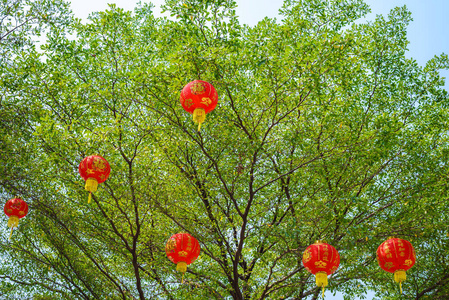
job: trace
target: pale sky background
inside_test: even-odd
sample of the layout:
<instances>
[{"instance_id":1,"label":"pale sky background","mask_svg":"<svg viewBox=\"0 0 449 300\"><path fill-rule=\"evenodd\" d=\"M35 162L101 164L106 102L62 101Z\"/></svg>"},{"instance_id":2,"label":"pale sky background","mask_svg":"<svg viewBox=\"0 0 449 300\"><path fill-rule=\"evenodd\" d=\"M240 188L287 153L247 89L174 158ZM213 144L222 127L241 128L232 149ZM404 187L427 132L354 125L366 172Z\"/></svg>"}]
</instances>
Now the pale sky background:
<instances>
[{"instance_id":1,"label":"pale sky background","mask_svg":"<svg viewBox=\"0 0 449 300\"><path fill-rule=\"evenodd\" d=\"M370 5L372 12L367 17L368 21L372 19L378 14L387 15L392 8L405 5L412 14L413 21L408 27L409 51L406 57L413 57L421 65L425 65L425 63L435 55L443 53L449 54L449 0L364 0ZM278 16L278 9L282 6L283 0L237 0L238 7L237 14L240 18L240 22L251 25L255 24L266 16L273 18ZM95 11L101 11L108 8L107 3L114 3L119 7L132 11L139 1L135 0L72 0L72 9L76 17L86 20L89 14ZM159 7L165 1L161 0L156 0L148 1L142 0L142 2L151 2L156 6L155 13L157 17L160 11ZM334 297L331 293L326 292L326 299L343 300L343 296L339 294ZM445 70L441 72L446 78L449 77L449 70ZM373 294L369 293L366 300L373 300ZM447 79L445 87L449 91L449 84ZM407 289L407 282L404 283L403 288Z\"/></svg>"}]
</instances>

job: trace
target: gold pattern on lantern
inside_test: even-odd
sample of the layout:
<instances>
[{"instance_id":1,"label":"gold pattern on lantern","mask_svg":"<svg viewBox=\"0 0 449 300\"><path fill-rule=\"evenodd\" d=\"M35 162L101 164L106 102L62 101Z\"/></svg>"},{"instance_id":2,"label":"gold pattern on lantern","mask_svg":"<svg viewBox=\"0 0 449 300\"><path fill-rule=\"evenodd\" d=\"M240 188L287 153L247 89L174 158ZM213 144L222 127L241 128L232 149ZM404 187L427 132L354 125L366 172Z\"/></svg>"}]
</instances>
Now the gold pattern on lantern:
<instances>
[{"instance_id":1,"label":"gold pattern on lantern","mask_svg":"<svg viewBox=\"0 0 449 300\"><path fill-rule=\"evenodd\" d=\"M184 105L188 108L190 108L193 104L193 100L191 99L187 99L184 101Z\"/></svg>"},{"instance_id":2,"label":"gold pattern on lantern","mask_svg":"<svg viewBox=\"0 0 449 300\"><path fill-rule=\"evenodd\" d=\"M92 174L96 172L92 169L88 168L86 172L88 173L86 174Z\"/></svg>"},{"instance_id":3,"label":"gold pattern on lantern","mask_svg":"<svg viewBox=\"0 0 449 300\"><path fill-rule=\"evenodd\" d=\"M11 214L13 211L9 208L6 210L8 214Z\"/></svg>"},{"instance_id":4,"label":"gold pattern on lantern","mask_svg":"<svg viewBox=\"0 0 449 300\"><path fill-rule=\"evenodd\" d=\"M203 97L201 101L201 103L207 106L209 106L212 102L212 100L211 99L207 97Z\"/></svg>"},{"instance_id":5,"label":"gold pattern on lantern","mask_svg":"<svg viewBox=\"0 0 449 300\"><path fill-rule=\"evenodd\" d=\"M406 259L408 260L405 260L404 264L408 266L411 266L413 263L411 259Z\"/></svg>"},{"instance_id":6,"label":"gold pattern on lantern","mask_svg":"<svg viewBox=\"0 0 449 300\"><path fill-rule=\"evenodd\" d=\"M25 215L25 212L23 211L19 211L19 215L21 216Z\"/></svg>"},{"instance_id":7,"label":"gold pattern on lantern","mask_svg":"<svg viewBox=\"0 0 449 300\"><path fill-rule=\"evenodd\" d=\"M327 247L325 247L323 255L323 260L325 261L329 261L328 257L329 253L327 249Z\"/></svg>"},{"instance_id":8,"label":"gold pattern on lantern","mask_svg":"<svg viewBox=\"0 0 449 300\"><path fill-rule=\"evenodd\" d=\"M188 253L189 252L184 251L180 251L179 253L178 251L178 256L183 257L187 257Z\"/></svg>"},{"instance_id":9,"label":"gold pattern on lantern","mask_svg":"<svg viewBox=\"0 0 449 300\"><path fill-rule=\"evenodd\" d=\"M20 209L21 208L21 204L18 200L17 202L13 202L11 205L11 207L13 207L15 209Z\"/></svg>"},{"instance_id":10,"label":"gold pattern on lantern","mask_svg":"<svg viewBox=\"0 0 449 300\"><path fill-rule=\"evenodd\" d=\"M317 261L316 263L315 261L315 266L318 268L325 268L327 264L326 262L321 261Z\"/></svg>"},{"instance_id":11,"label":"gold pattern on lantern","mask_svg":"<svg viewBox=\"0 0 449 300\"><path fill-rule=\"evenodd\" d=\"M205 85L201 82L195 82L190 88L192 93L196 95L202 94L205 90L206 89Z\"/></svg>"},{"instance_id":12,"label":"gold pattern on lantern","mask_svg":"<svg viewBox=\"0 0 449 300\"><path fill-rule=\"evenodd\" d=\"M310 250L306 250L303 255L303 258L304 262L308 262L311 258L311 255Z\"/></svg>"},{"instance_id":13,"label":"gold pattern on lantern","mask_svg":"<svg viewBox=\"0 0 449 300\"><path fill-rule=\"evenodd\" d=\"M385 268L389 269L393 267L394 266L392 262L386 262L384 266Z\"/></svg>"},{"instance_id":14,"label":"gold pattern on lantern","mask_svg":"<svg viewBox=\"0 0 449 300\"><path fill-rule=\"evenodd\" d=\"M97 158L95 159L94 160L93 165L95 170L97 170L101 171L105 169L106 168L106 164L102 159L98 158Z\"/></svg>"},{"instance_id":15,"label":"gold pattern on lantern","mask_svg":"<svg viewBox=\"0 0 449 300\"><path fill-rule=\"evenodd\" d=\"M175 249L176 245L176 240L174 239L169 239L167 243L165 248L166 252L171 252Z\"/></svg>"}]
</instances>

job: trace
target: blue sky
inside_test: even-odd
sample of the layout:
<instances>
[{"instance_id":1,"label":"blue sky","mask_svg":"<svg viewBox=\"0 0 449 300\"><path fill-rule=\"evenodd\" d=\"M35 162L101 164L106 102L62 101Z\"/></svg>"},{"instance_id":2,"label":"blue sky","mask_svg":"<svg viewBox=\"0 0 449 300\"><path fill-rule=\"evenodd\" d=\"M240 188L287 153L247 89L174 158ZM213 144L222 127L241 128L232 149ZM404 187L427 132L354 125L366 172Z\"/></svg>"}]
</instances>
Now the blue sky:
<instances>
[{"instance_id":1,"label":"blue sky","mask_svg":"<svg viewBox=\"0 0 449 300\"><path fill-rule=\"evenodd\" d=\"M435 55L443 53L449 54L449 11L449 0L365 0L365 2L371 6L372 11L366 18L371 21L378 14L387 15L392 8L405 5L412 14L413 21L410 25L408 31L408 38L410 42L407 57L416 59L419 64L423 65ZM237 13L240 17L241 22L253 25L266 16L275 18L278 14L278 9L282 6L283 0L237 0L238 6ZM107 9L107 3L116 3L118 6L132 11L138 1L134 0L72 0L72 7L74 14L78 17L84 19L92 12ZM343 296L339 294L334 297L331 293L326 293L326 299L342 300ZM159 7L163 0L153 0L152 3ZM446 78L449 77L449 69L441 72ZM373 293L367 295L366 300L373 300ZM449 91L449 84L446 79L445 89ZM403 288L407 288L407 283L405 283Z\"/></svg>"}]
</instances>

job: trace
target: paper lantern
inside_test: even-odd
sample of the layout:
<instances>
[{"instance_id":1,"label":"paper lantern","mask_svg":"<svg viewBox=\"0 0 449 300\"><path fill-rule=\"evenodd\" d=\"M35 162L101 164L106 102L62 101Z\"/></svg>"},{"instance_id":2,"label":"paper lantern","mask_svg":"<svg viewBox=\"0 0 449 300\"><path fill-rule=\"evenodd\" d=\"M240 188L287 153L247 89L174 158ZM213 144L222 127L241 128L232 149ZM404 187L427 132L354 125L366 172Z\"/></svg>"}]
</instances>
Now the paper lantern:
<instances>
[{"instance_id":1,"label":"paper lantern","mask_svg":"<svg viewBox=\"0 0 449 300\"><path fill-rule=\"evenodd\" d=\"M87 157L82 160L79 166L79 172L82 178L86 181L85 188L89 192L88 203L90 203L91 199L91 193L97 191L98 185L99 183L103 183L109 176L110 172L110 166L106 159L98 155L92 155Z\"/></svg>"},{"instance_id":2,"label":"paper lantern","mask_svg":"<svg viewBox=\"0 0 449 300\"><path fill-rule=\"evenodd\" d=\"M180 101L184 109L191 114L193 114L193 119L195 123L198 123L198 131L200 130L201 124L205 121L206 115L210 112L216 107L218 100L218 96L216 91L212 84L205 81L199 80L194 80L186 85L182 90L180 97Z\"/></svg>"},{"instance_id":3,"label":"paper lantern","mask_svg":"<svg viewBox=\"0 0 449 300\"><path fill-rule=\"evenodd\" d=\"M28 212L28 207L27 203L23 200L19 198L14 198L7 201L4 207L4 211L5 213L9 218L8 223L8 227L12 228L11 229L10 235L10 239L13 231L13 228L18 226L19 220L20 219L26 216Z\"/></svg>"},{"instance_id":4,"label":"paper lantern","mask_svg":"<svg viewBox=\"0 0 449 300\"><path fill-rule=\"evenodd\" d=\"M387 272L394 273L394 280L399 283L400 289L402 295L402 282L406 280L406 271L414 265L416 261L416 256L413 247L409 241L403 239L391 237L384 242L378 247L377 252L377 259L380 267Z\"/></svg>"},{"instance_id":5,"label":"paper lantern","mask_svg":"<svg viewBox=\"0 0 449 300\"><path fill-rule=\"evenodd\" d=\"M194 262L198 257L200 253L200 246L198 242L194 237L187 233L178 233L171 236L167 243L165 248L166 254L170 261L171 261L177 265L177 270L183 273L183 277L187 269L187 266Z\"/></svg>"},{"instance_id":6,"label":"paper lantern","mask_svg":"<svg viewBox=\"0 0 449 300\"><path fill-rule=\"evenodd\" d=\"M316 284L318 287L322 287L324 298L324 289L328 284L328 280L327 276L330 275L336 271L340 263L340 258L339 254L336 249L332 246L328 244L323 241L319 241L307 247L303 254L303 258L302 261L305 268L311 273L315 275L316 279Z\"/></svg>"}]
</instances>

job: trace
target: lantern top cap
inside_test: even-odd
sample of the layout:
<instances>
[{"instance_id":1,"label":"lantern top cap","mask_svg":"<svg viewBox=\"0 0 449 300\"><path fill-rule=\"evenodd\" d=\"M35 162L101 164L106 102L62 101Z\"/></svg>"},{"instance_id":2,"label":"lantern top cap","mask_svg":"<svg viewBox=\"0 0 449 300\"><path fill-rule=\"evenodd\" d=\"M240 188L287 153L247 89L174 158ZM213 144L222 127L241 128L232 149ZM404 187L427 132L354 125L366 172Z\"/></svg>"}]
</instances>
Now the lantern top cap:
<instances>
[{"instance_id":1,"label":"lantern top cap","mask_svg":"<svg viewBox=\"0 0 449 300\"><path fill-rule=\"evenodd\" d=\"M387 240L396 238L398 237L393 236L389 236Z\"/></svg>"},{"instance_id":2,"label":"lantern top cap","mask_svg":"<svg viewBox=\"0 0 449 300\"><path fill-rule=\"evenodd\" d=\"M328 243L324 240L318 240L314 243L317 244Z\"/></svg>"}]
</instances>

